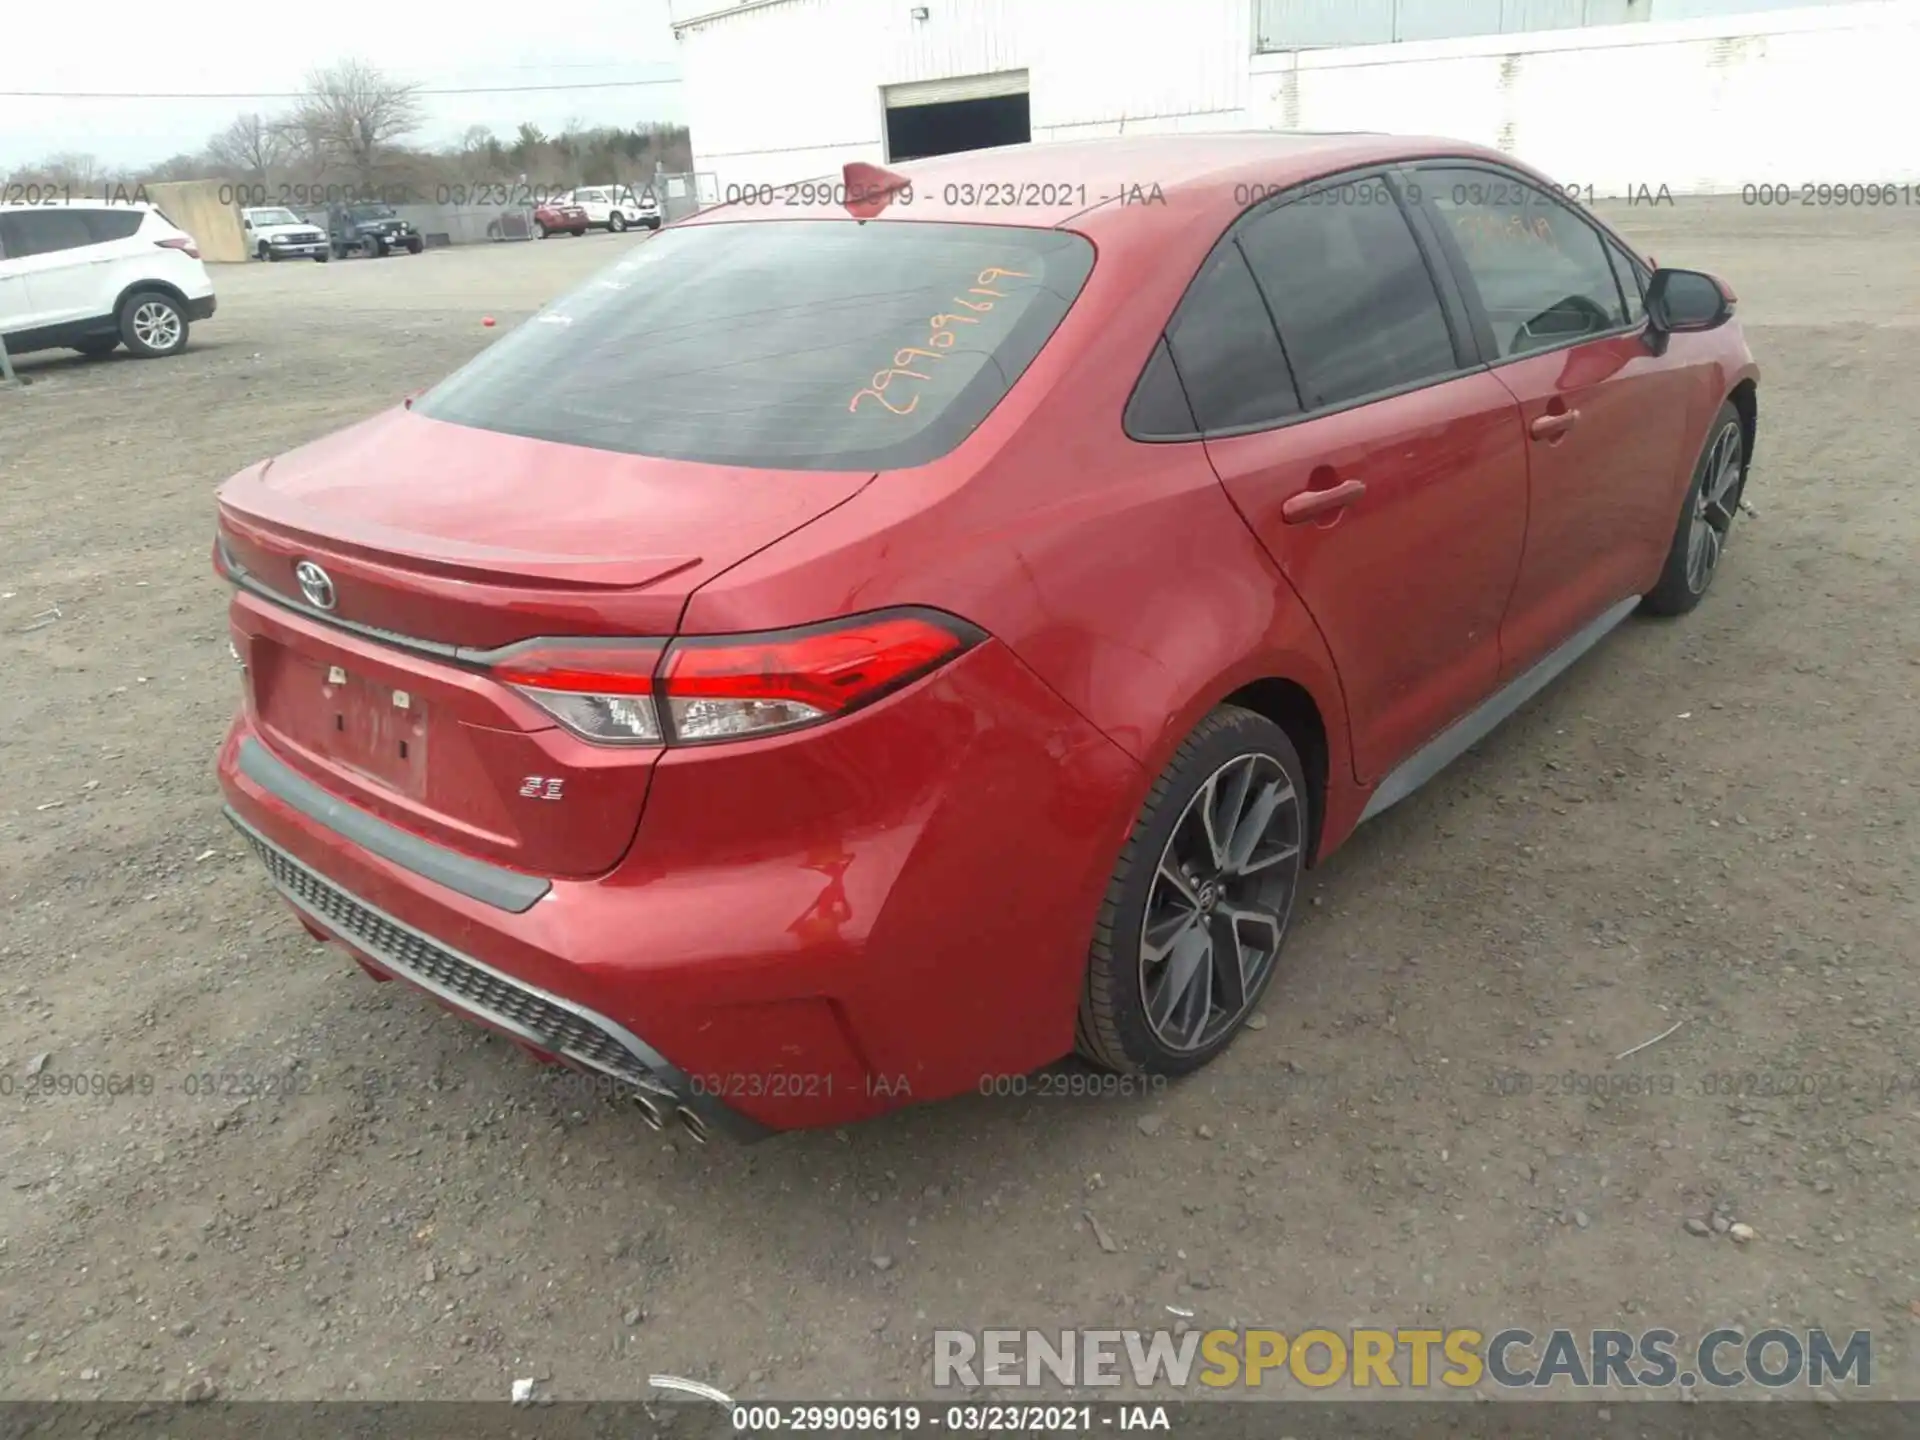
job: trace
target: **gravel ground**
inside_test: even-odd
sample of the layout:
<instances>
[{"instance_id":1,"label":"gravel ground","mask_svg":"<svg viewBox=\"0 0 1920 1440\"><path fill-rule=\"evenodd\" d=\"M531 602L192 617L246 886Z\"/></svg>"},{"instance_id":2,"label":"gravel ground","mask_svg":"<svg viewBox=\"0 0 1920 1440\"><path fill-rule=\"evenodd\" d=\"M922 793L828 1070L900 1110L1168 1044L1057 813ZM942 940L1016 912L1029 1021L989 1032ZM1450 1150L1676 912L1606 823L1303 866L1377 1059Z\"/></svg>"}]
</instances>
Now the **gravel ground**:
<instances>
[{"instance_id":1,"label":"gravel ground","mask_svg":"<svg viewBox=\"0 0 1920 1440\"><path fill-rule=\"evenodd\" d=\"M366 262L221 268L221 310L171 362L27 357L31 388L0 395L0 884L10 921L0 933L0 1387L8 1397L503 1398L517 1376L560 1398L644 1396L651 1371L698 1377L745 1396L926 1395L933 1326L1160 1326L1176 1304L1197 1324L1333 1325L1810 1326L1874 1331L1877 1392L1920 1397L1907 1339L1920 1313L1915 817L1920 755L1920 524L1911 486L1920 382L1920 233L1912 216L1687 203L1613 212L1658 257L1731 278L1764 372L1752 505L1712 598L1682 623L1632 622L1428 790L1366 829L1322 872L1258 1028L1211 1070L1149 1102L973 1098L745 1149L673 1141L397 985L378 985L300 930L221 819L210 764L236 693L219 584L208 569L213 487L239 467L380 408L447 371L578 277L635 241L606 236ZM1686 1228L1717 1214L1754 1228L1746 1244Z\"/></svg>"}]
</instances>

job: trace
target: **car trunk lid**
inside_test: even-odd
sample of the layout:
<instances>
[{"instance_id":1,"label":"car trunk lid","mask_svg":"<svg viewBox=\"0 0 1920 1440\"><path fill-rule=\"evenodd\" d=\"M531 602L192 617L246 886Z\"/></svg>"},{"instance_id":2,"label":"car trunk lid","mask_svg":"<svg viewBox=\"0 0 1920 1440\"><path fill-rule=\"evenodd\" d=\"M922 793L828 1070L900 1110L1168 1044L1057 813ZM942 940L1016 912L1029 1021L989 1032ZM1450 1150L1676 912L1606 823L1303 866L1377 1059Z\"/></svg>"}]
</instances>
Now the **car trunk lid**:
<instances>
[{"instance_id":1,"label":"car trunk lid","mask_svg":"<svg viewBox=\"0 0 1920 1440\"><path fill-rule=\"evenodd\" d=\"M853 497L871 473L769 471L660 460L471 429L395 410L233 477L219 494L219 563L240 588L232 613L234 643L248 669L248 707L263 741L288 764L328 790L401 827L459 850L539 873L588 876L612 867L632 839L656 750L592 745L556 727L549 715L486 673L489 652L539 636L671 637L692 592L713 576Z\"/></svg>"}]
</instances>

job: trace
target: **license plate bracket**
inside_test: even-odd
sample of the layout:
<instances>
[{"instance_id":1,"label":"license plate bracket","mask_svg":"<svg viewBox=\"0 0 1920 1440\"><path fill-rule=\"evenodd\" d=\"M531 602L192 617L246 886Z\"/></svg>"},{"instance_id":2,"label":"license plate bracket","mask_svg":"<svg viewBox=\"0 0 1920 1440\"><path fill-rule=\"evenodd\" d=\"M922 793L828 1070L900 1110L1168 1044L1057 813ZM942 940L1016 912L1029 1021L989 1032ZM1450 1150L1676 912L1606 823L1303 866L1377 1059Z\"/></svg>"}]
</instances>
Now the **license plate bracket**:
<instances>
[{"instance_id":1,"label":"license plate bracket","mask_svg":"<svg viewBox=\"0 0 1920 1440\"><path fill-rule=\"evenodd\" d=\"M425 792L428 758L429 719L427 706L418 695L352 674L339 665L317 670L319 717L317 748L324 757L399 793L418 799Z\"/></svg>"}]
</instances>

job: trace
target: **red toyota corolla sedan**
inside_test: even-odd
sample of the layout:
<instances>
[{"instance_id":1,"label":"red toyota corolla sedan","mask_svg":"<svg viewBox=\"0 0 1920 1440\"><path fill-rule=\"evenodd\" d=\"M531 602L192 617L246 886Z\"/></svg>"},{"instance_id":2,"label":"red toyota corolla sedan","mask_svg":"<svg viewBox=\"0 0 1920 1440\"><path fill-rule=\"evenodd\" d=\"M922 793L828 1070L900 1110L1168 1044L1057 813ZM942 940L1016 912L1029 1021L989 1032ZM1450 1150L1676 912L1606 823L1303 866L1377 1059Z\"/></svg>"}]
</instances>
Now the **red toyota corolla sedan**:
<instances>
[{"instance_id":1,"label":"red toyota corolla sedan","mask_svg":"<svg viewBox=\"0 0 1920 1440\"><path fill-rule=\"evenodd\" d=\"M1494 152L1443 140L1269 133L1034 145L848 175L667 227L417 400L235 475L220 492L217 547L245 695L218 762L230 816L311 931L534 1051L632 1088L650 1122L749 1136L997 1086L1072 1051L1124 1078L1192 1072L1230 1044L1276 971L1302 870L1436 773L1635 610L1674 616L1695 606L1718 570L1755 445L1757 372L1720 280L1653 264L1541 176Z\"/></svg>"},{"instance_id":2,"label":"red toyota corolla sedan","mask_svg":"<svg viewBox=\"0 0 1920 1440\"><path fill-rule=\"evenodd\" d=\"M545 239L554 234L584 235L591 226L585 209L577 204L555 198L538 204L533 213L533 224L538 238Z\"/></svg>"}]
</instances>

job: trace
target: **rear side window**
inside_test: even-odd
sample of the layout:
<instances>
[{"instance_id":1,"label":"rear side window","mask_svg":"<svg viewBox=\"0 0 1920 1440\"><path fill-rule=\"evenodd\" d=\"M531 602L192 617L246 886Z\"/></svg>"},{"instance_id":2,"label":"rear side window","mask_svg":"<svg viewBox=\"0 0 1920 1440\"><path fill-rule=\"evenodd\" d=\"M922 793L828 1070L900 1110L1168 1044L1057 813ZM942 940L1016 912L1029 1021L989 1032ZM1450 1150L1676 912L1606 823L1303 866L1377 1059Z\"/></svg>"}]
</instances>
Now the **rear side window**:
<instances>
[{"instance_id":1,"label":"rear side window","mask_svg":"<svg viewBox=\"0 0 1920 1440\"><path fill-rule=\"evenodd\" d=\"M1131 397L1124 417L1126 432L1135 439L1161 439L1190 438L1198 428L1173 362L1167 341L1163 338L1158 344Z\"/></svg>"},{"instance_id":2,"label":"rear side window","mask_svg":"<svg viewBox=\"0 0 1920 1440\"><path fill-rule=\"evenodd\" d=\"M415 411L450 423L600 449L671 459L779 469L874 470L922 465L950 451L987 417L1039 353L1081 290L1095 258L1086 239L1063 231L962 224L812 220L711 224L659 231L586 285L544 309L414 404Z\"/></svg>"},{"instance_id":3,"label":"rear side window","mask_svg":"<svg viewBox=\"0 0 1920 1440\"><path fill-rule=\"evenodd\" d=\"M86 218L89 212L63 207L50 206L30 211L14 211L0 216L0 241L11 259L78 248L95 242Z\"/></svg>"},{"instance_id":4,"label":"rear side window","mask_svg":"<svg viewBox=\"0 0 1920 1440\"><path fill-rule=\"evenodd\" d=\"M1500 358L1508 358L1621 328L1627 323L1621 290L1598 232L1572 210L1533 185L1495 171L1432 167L1419 170L1419 184L1458 248L1487 314Z\"/></svg>"},{"instance_id":5,"label":"rear side window","mask_svg":"<svg viewBox=\"0 0 1920 1440\"><path fill-rule=\"evenodd\" d=\"M1384 182L1376 178L1346 183L1304 195L1254 217L1242 228L1241 244L1275 317L1306 408L1313 411L1446 375L1459 368L1439 296L1406 219Z\"/></svg>"},{"instance_id":6,"label":"rear side window","mask_svg":"<svg viewBox=\"0 0 1920 1440\"><path fill-rule=\"evenodd\" d=\"M1251 427L1280 421L1300 412L1293 379L1267 309L1239 246L1231 239L1218 247L1189 292L1166 335L1172 358L1200 429L1208 431Z\"/></svg>"},{"instance_id":7,"label":"rear side window","mask_svg":"<svg viewBox=\"0 0 1920 1440\"><path fill-rule=\"evenodd\" d=\"M130 238L138 232L143 220L142 212L123 208L119 209L95 209L82 212L85 224L94 243L102 243Z\"/></svg>"}]
</instances>

